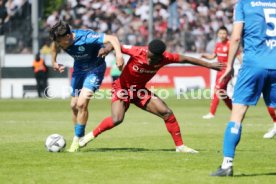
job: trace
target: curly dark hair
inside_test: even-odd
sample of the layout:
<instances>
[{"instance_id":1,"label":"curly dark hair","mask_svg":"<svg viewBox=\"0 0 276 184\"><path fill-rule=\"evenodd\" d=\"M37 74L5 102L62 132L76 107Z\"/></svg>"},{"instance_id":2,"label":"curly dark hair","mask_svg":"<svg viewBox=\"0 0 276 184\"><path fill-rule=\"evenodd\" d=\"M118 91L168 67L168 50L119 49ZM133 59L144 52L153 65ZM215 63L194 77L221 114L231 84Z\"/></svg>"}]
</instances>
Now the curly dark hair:
<instances>
[{"instance_id":1,"label":"curly dark hair","mask_svg":"<svg viewBox=\"0 0 276 184\"><path fill-rule=\"evenodd\" d=\"M148 48L150 52L157 55L161 55L165 52L166 48L166 44L162 41L158 39L155 39L153 40L149 43Z\"/></svg>"},{"instance_id":2,"label":"curly dark hair","mask_svg":"<svg viewBox=\"0 0 276 184\"><path fill-rule=\"evenodd\" d=\"M62 21L59 21L51 27L49 31L49 35L51 40L55 41L59 38L71 33L71 30L69 24L66 23Z\"/></svg>"}]
</instances>

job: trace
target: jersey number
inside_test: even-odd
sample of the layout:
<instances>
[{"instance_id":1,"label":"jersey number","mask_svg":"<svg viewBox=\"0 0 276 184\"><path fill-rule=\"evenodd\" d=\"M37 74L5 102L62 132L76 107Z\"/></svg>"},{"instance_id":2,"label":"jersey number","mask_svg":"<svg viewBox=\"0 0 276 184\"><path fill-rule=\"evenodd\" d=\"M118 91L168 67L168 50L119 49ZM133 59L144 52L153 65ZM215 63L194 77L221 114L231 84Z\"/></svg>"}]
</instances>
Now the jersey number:
<instances>
[{"instance_id":1,"label":"jersey number","mask_svg":"<svg viewBox=\"0 0 276 184\"><path fill-rule=\"evenodd\" d=\"M271 23L273 28L267 29L266 33L267 35L272 37L276 36L276 16L275 18L276 14L276 9L264 9L264 11L266 23L271 25ZM272 17L273 16L275 17Z\"/></svg>"}]
</instances>

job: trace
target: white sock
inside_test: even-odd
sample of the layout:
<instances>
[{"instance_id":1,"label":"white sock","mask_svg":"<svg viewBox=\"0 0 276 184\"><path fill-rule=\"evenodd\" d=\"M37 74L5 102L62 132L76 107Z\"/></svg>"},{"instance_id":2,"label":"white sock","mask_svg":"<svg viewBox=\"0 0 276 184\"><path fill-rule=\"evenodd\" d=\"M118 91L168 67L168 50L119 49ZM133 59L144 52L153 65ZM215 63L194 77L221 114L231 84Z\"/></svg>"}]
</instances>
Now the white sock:
<instances>
[{"instance_id":1,"label":"white sock","mask_svg":"<svg viewBox=\"0 0 276 184\"><path fill-rule=\"evenodd\" d=\"M73 142L78 141L79 141L79 137L75 136L74 135Z\"/></svg>"},{"instance_id":2,"label":"white sock","mask_svg":"<svg viewBox=\"0 0 276 184\"><path fill-rule=\"evenodd\" d=\"M222 169L226 169L233 165L233 158L229 157L224 157L223 162L221 166Z\"/></svg>"},{"instance_id":3,"label":"white sock","mask_svg":"<svg viewBox=\"0 0 276 184\"><path fill-rule=\"evenodd\" d=\"M90 140L95 138L92 131L88 133L85 137L85 139L86 139Z\"/></svg>"},{"instance_id":4,"label":"white sock","mask_svg":"<svg viewBox=\"0 0 276 184\"><path fill-rule=\"evenodd\" d=\"M274 129L276 129L276 123L274 121Z\"/></svg>"}]
</instances>

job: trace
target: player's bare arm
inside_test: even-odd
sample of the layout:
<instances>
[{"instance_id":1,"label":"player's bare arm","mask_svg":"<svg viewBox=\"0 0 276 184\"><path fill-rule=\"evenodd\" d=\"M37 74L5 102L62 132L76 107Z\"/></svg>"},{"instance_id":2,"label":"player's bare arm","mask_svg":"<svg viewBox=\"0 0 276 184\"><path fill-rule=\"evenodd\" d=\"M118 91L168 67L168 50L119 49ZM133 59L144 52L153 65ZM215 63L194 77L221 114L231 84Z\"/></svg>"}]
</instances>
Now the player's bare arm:
<instances>
[{"instance_id":1,"label":"player's bare arm","mask_svg":"<svg viewBox=\"0 0 276 184\"><path fill-rule=\"evenodd\" d=\"M52 66L55 71L59 71L60 73L64 72L65 67L62 65L57 63L57 60L56 62L58 52L56 51L58 50L57 45L55 42L52 42L51 47L51 56Z\"/></svg>"},{"instance_id":2,"label":"player's bare arm","mask_svg":"<svg viewBox=\"0 0 276 184\"><path fill-rule=\"evenodd\" d=\"M212 63L206 62L200 59L192 57L181 55L180 56L180 63L189 63L195 65L201 66L212 69L220 71L223 67L225 67L223 63L217 63L219 62Z\"/></svg>"},{"instance_id":3,"label":"player's bare arm","mask_svg":"<svg viewBox=\"0 0 276 184\"><path fill-rule=\"evenodd\" d=\"M122 69L124 64L123 55L121 51L120 43L117 37L115 36L109 35L105 35L104 39L104 43L108 43L107 42L111 43L115 51L116 57L116 62L117 66L121 71Z\"/></svg>"},{"instance_id":4,"label":"player's bare arm","mask_svg":"<svg viewBox=\"0 0 276 184\"><path fill-rule=\"evenodd\" d=\"M98 53L98 57L104 57L110 53L110 52L114 50L112 45L110 43L106 43L105 45L104 43L104 47L100 49Z\"/></svg>"},{"instance_id":5,"label":"player's bare arm","mask_svg":"<svg viewBox=\"0 0 276 184\"><path fill-rule=\"evenodd\" d=\"M225 72L221 77L219 80L219 82L221 82L230 76L233 72L233 66L236 55L240 46L241 38L243 27L243 23L241 22L237 23L236 22L233 26L233 29L230 41L230 46L229 50L228 59L227 67Z\"/></svg>"},{"instance_id":6,"label":"player's bare arm","mask_svg":"<svg viewBox=\"0 0 276 184\"><path fill-rule=\"evenodd\" d=\"M217 55L213 53L214 54L204 53L200 56L205 59L212 60L216 58L217 56Z\"/></svg>"}]
</instances>

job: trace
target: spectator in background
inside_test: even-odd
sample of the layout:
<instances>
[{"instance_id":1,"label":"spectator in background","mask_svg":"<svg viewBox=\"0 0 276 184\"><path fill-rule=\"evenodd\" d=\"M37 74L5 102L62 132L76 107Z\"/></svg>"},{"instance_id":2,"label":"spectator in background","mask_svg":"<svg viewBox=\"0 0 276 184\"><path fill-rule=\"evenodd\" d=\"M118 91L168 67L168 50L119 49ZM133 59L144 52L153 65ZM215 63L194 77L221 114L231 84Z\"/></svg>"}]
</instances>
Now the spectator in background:
<instances>
[{"instance_id":1,"label":"spectator in background","mask_svg":"<svg viewBox=\"0 0 276 184\"><path fill-rule=\"evenodd\" d=\"M153 32L154 37L164 41L175 40L173 47L180 47L185 48L185 52L200 52L205 51L206 46L220 26L225 25L230 32L232 28L231 24L233 15L232 11L235 0L153 0L154 4L153 13L155 26ZM148 36L149 4L149 0L67 0L60 8L52 12L44 21L40 30L41 39L45 39L46 30L59 20L67 21L74 29L92 29L99 32L103 32L107 34L116 34L122 42L127 43L129 38L136 43L130 43L134 45L146 45L148 41ZM18 33L20 27L26 35L30 34L31 30L27 30L31 24L21 24L29 19L20 15L22 11L30 17L30 7L24 9L23 3L27 4L31 1L21 0L1 0L3 5L6 9L7 13L5 20L5 24L3 25L5 33L16 35L17 39L22 39ZM31 47L31 41L24 39L24 47ZM18 49L13 47L7 50L13 52ZM130 26L134 27L134 31L129 29ZM172 50L171 46L169 44L167 49ZM17 21L22 18L25 21ZM136 32L141 32L142 38L140 35ZM190 37L186 37L188 34Z\"/></svg>"},{"instance_id":2,"label":"spectator in background","mask_svg":"<svg viewBox=\"0 0 276 184\"><path fill-rule=\"evenodd\" d=\"M49 41L45 41L45 42L40 50L40 52L42 55L46 55L51 54L51 49Z\"/></svg>"},{"instance_id":3,"label":"spectator in background","mask_svg":"<svg viewBox=\"0 0 276 184\"><path fill-rule=\"evenodd\" d=\"M48 27L51 27L58 22L59 18L59 16L60 16L58 11L54 11L47 19L46 24Z\"/></svg>"},{"instance_id":4,"label":"spectator in background","mask_svg":"<svg viewBox=\"0 0 276 184\"><path fill-rule=\"evenodd\" d=\"M47 96L47 90L46 92L47 84L47 78L48 80L47 71L48 71L43 58L40 57L40 53L37 53L33 62L33 68L36 80L37 86L38 97L41 98L45 96Z\"/></svg>"}]
</instances>

